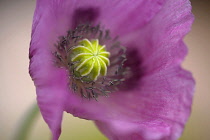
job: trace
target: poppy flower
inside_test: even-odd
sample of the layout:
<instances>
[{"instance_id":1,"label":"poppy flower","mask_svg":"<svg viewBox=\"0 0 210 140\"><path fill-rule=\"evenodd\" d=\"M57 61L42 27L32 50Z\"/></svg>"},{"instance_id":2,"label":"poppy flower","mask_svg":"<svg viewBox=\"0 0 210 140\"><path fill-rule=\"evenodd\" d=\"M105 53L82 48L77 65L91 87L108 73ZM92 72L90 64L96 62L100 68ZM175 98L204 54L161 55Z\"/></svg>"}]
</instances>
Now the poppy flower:
<instances>
[{"instance_id":1,"label":"poppy flower","mask_svg":"<svg viewBox=\"0 0 210 140\"><path fill-rule=\"evenodd\" d=\"M102 0L98 1L94 0L82 0L78 1L74 0L37 0L36 8L34 15L30 47L30 74L36 86L37 100L42 116L48 125L52 133L52 139L56 140L60 137L63 111L70 113L75 116L84 119L93 120L102 133L112 140L174 140L179 138L190 115L194 88L194 82L191 73L181 68L181 64L187 53L187 49L183 41L184 36L189 32L193 19L190 2L186 0Z\"/></svg>"}]
</instances>

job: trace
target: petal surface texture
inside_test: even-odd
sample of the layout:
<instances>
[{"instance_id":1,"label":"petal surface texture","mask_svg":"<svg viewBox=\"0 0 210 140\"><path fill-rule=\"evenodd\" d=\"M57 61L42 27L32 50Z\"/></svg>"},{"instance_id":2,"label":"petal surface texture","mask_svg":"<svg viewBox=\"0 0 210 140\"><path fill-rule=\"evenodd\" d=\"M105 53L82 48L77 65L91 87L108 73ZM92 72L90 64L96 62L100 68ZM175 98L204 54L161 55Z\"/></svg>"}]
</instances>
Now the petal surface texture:
<instances>
[{"instance_id":1,"label":"petal surface texture","mask_svg":"<svg viewBox=\"0 0 210 140\"><path fill-rule=\"evenodd\" d=\"M58 140L61 132L61 124L63 111L70 113L74 116L90 120L94 120L99 129L111 140L175 140L179 138L182 132L190 114L193 94L195 83L190 72L183 70L180 65L187 53L187 49L183 41L184 36L189 32L193 19L190 2L187 0L101 0L88 0L37 0L33 23L30 48L30 74L36 86L37 100L43 117L52 132L52 140ZM88 23L95 25L99 24L104 27L110 30L112 36L118 35L122 45L126 47L129 53L128 58L132 62L131 66L135 65L135 72L138 78L132 80L127 88L116 93L112 94L108 97L99 97L97 101L84 99L69 90L68 83L68 74L66 70L59 68L54 65L54 57L51 53L55 50L54 44L56 44L59 36L65 35L69 29L74 29L79 23Z\"/></svg>"}]
</instances>

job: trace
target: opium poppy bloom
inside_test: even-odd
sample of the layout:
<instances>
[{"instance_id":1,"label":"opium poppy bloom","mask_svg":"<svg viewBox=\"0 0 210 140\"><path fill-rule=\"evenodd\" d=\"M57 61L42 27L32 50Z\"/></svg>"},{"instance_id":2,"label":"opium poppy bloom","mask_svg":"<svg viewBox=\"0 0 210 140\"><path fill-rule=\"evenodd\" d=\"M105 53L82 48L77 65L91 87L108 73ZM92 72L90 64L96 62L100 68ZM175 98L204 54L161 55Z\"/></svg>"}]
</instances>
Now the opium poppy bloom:
<instances>
[{"instance_id":1,"label":"opium poppy bloom","mask_svg":"<svg viewBox=\"0 0 210 140\"><path fill-rule=\"evenodd\" d=\"M49 126L53 136L53 140L57 140L60 136L63 110L77 117L89 120L93 120L101 132L107 136L110 140L174 140L179 138L187 121L190 114L194 87L194 81L191 75L188 71L182 69L180 65L187 53L187 49L183 41L183 37L189 32L193 19L190 2L187 0L98 0L82 0L78 1L74 0L37 0L33 23L32 36L30 47L30 74L35 84L38 104L44 119Z\"/></svg>"}]
</instances>

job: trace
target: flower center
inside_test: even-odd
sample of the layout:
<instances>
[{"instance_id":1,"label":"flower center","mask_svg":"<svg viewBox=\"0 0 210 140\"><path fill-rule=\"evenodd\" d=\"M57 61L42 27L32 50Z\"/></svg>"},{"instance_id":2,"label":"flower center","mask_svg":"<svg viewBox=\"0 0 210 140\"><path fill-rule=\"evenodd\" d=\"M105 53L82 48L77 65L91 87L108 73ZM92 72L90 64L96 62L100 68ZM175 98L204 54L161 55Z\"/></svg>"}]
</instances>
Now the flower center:
<instances>
[{"instance_id":1,"label":"flower center","mask_svg":"<svg viewBox=\"0 0 210 140\"><path fill-rule=\"evenodd\" d=\"M105 50L105 45L100 45L98 39L93 40L89 41L88 39L84 39L80 41L79 40L78 46L72 48L71 59L72 62L75 63L74 67L75 69L74 74L76 77L87 76L86 82L87 81L96 81L100 75L105 76L106 76L107 72L107 65L108 67L110 63L109 59L110 53Z\"/></svg>"},{"instance_id":2,"label":"flower center","mask_svg":"<svg viewBox=\"0 0 210 140\"><path fill-rule=\"evenodd\" d=\"M95 26L87 25L79 25L73 30L69 30L66 36L60 37L54 53L56 59L55 62L56 66L60 68L64 68L68 71L68 75L69 81L68 85L71 91L80 95L85 98L91 99L92 98L96 99L100 96L107 96L112 93L119 90L123 82L129 78L130 74L129 67L123 65L126 60L126 50L115 37L113 40L109 35L109 30L102 30L99 25Z\"/></svg>"}]
</instances>

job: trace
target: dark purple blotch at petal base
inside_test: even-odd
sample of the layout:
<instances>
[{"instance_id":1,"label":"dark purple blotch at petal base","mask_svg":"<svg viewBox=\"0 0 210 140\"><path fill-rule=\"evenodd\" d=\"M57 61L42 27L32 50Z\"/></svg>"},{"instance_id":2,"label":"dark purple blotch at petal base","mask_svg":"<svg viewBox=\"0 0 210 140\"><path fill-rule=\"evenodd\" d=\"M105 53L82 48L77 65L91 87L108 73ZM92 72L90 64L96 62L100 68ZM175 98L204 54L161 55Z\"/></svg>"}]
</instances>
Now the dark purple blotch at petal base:
<instances>
[{"instance_id":1,"label":"dark purple blotch at petal base","mask_svg":"<svg viewBox=\"0 0 210 140\"><path fill-rule=\"evenodd\" d=\"M37 100L42 115L51 130L53 140L58 140L61 132L61 126L63 110L77 117L95 121L100 131L111 140L175 140L180 137L190 114L195 83L190 72L182 69L180 65L187 53L187 49L183 41L184 36L189 32L193 21L193 17L191 11L191 6L189 0L104 0L97 1L93 0L88 1L84 0L77 1L72 0L37 0L36 9L34 15L32 33L32 37L30 45L30 74L36 86ZM118 36L120 43L127 48L127 55L128 61L124 64L130 67L133 74L122 86L118 92L110 93L110 97L99 97L97 101L84 99L74 93L69 89L68 72L64 69L55 66L52 52L55 51L55 45L61 36L65 36L68 30L73 29L79 24L87 24L98 25L109 30L112 37Z\"/></svg>"},{"instance_id":2,"label":"dark purple blotch at petal base","mask_svg":"<svg viewBox=\"0 0 210 140\"><path fill-rule=\"evenodd\" d=\"M86 7L84 8L79 8L74 11L73 17L72 19L73 23L73 27L72 27L73 29L77 27L78 25L83 24L91 24L95 22L95 21L98 17L100 13L100 12L99 8L89 7L90 8Z\"/></svg>"}]
</instances>

